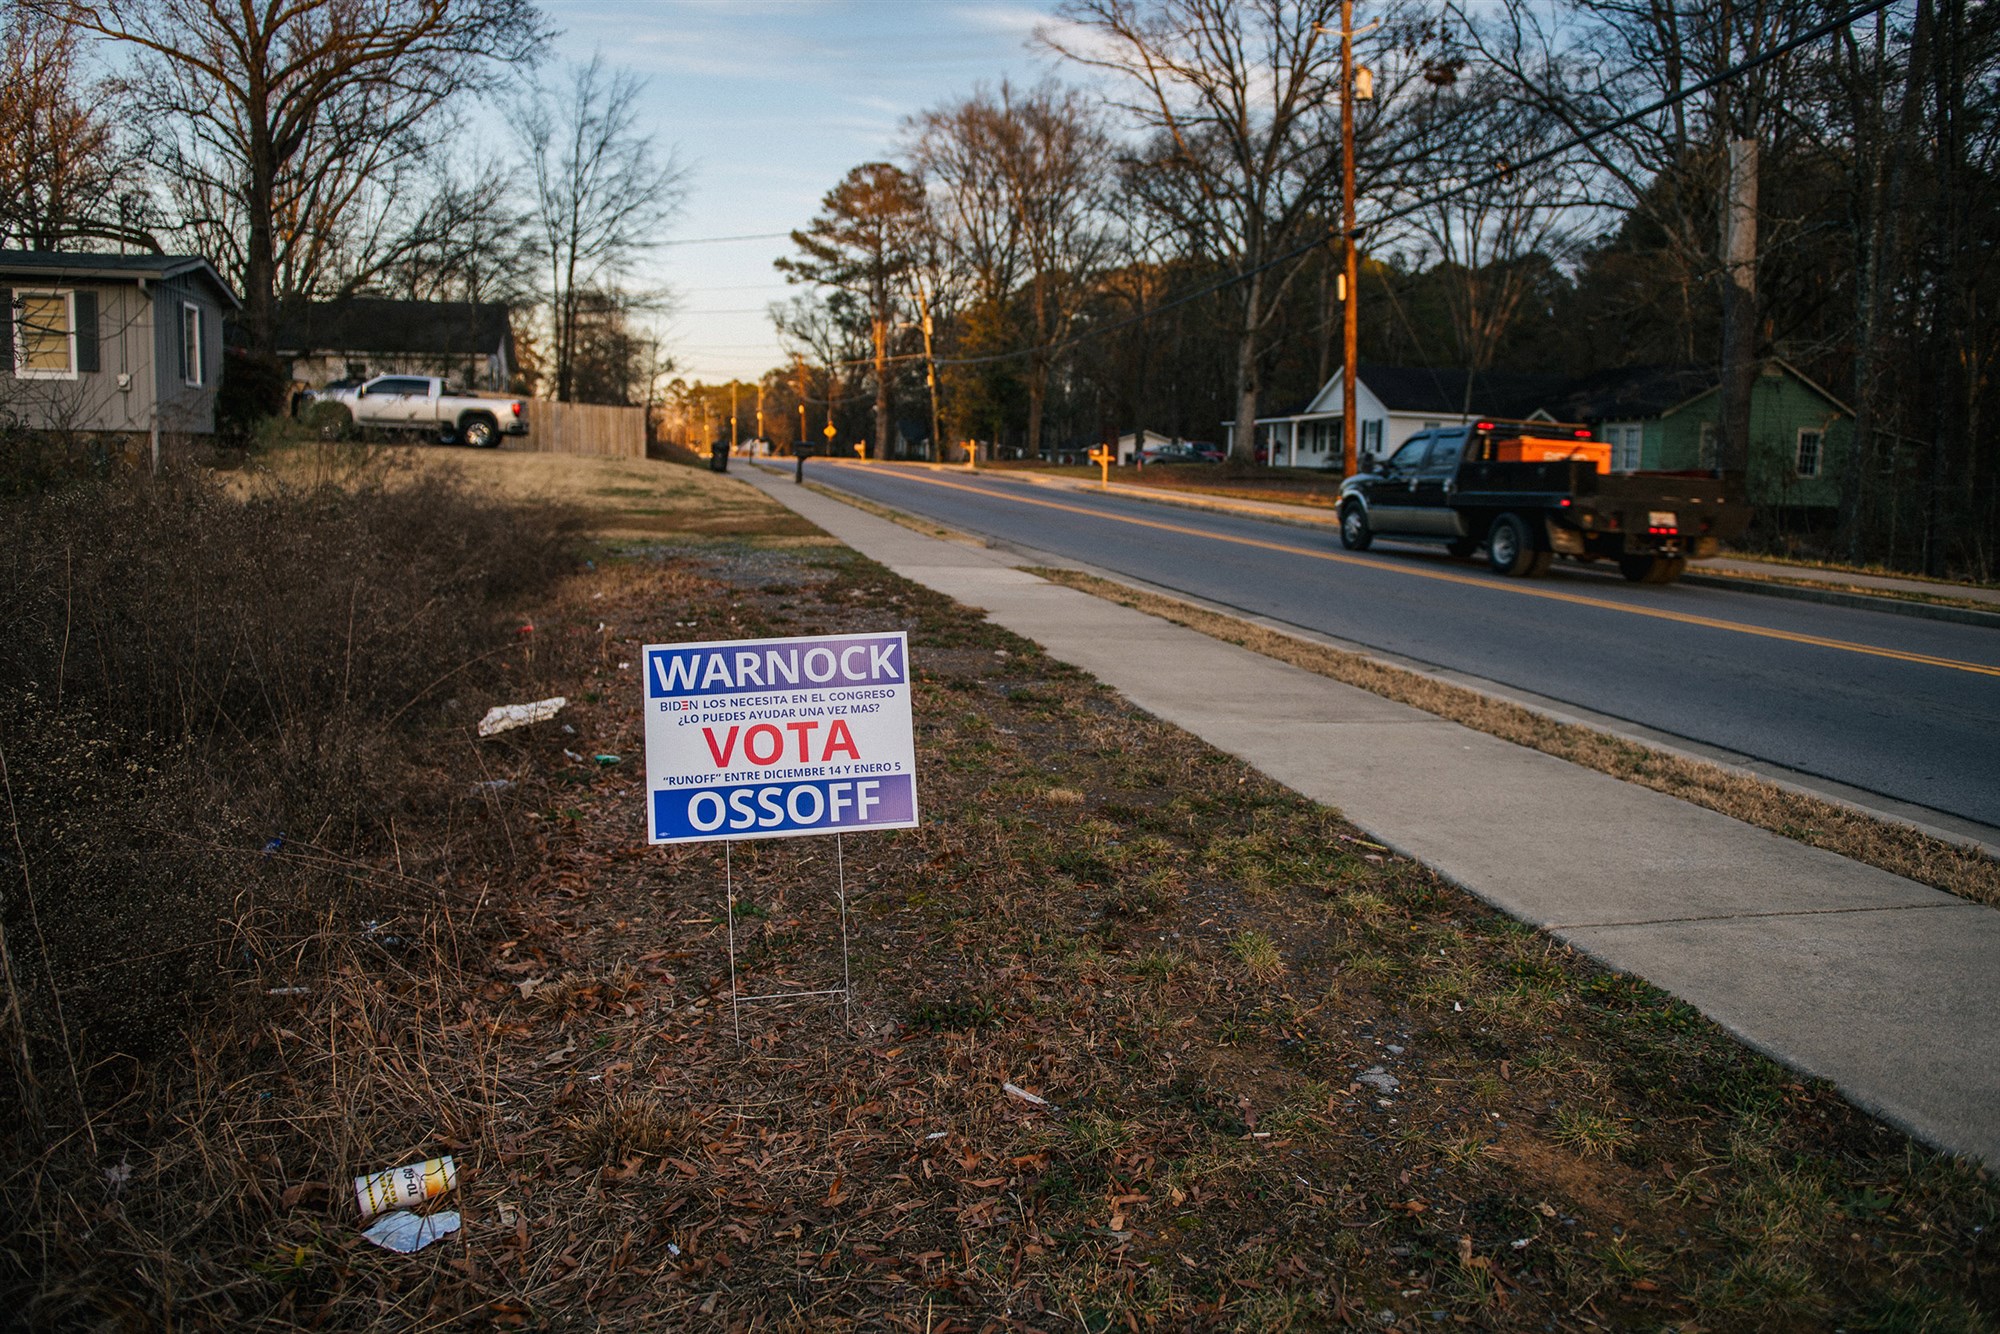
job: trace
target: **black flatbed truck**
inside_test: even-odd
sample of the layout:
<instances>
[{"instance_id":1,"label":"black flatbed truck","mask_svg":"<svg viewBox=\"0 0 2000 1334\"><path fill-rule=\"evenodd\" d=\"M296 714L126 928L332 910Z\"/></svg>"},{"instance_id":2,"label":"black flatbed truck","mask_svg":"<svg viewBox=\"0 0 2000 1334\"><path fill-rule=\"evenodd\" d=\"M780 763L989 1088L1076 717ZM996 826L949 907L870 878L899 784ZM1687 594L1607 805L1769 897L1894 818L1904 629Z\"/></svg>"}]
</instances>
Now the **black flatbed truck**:
<instances>
[{"instance_id":1,"label":"black flatbed truck","mask_svg":"<svg viewBox=\"0 0 2000 1334\"><path fill-rule=\"evenodd\" d=\"M1709 472L1608 472L1609 445L1590 439L1587 429L1540 423L1505 424L1481 420L1468 425L1425 429L1404 443L1388 461L1342 482L1339 505L1343 546L1364 551L1377 536L1441 540L1452 554L1465 557L1485 546L1491 568L1502 574L1531 577L1544 573L1557 555L1582 561L1613 560L1628 581L1663 584L1679 579L1688 560L1711 557L1746 528L1750 517L1740 476Z\"/></svg>"}]
</instances>

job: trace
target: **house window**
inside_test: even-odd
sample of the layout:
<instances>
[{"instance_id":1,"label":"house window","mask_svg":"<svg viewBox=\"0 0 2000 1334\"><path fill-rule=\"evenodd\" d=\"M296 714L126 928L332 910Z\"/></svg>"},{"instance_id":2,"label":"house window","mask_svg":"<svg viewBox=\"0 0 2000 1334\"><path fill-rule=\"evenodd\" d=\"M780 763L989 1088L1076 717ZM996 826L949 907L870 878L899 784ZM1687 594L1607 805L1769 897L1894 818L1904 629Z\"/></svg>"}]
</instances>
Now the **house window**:
<instances>
[{"instance_id":1,"label":"house window","mask_svg":"<svg viewBox=\"0 0 2000 1334\"><path fill-rule=\"evenodd\" d=\"M1359 451L1371 457L1379 453L1381 448L1383 423L1379 418L1363 421Z\"/></svg>"},{"instance_id":2,"label":"house window","mask_svg":"<svg viewBox=\"0 0 2000 1334\"><path fill-rule=\"evenodd\" d=\"M1811 478L1819 476L1821 467L1822 441L1822 431L1802 428L1797 435L1796 474L1802 478Z\"/></svg>"},{"instance_id":3,"label":"house window","mask_svg":"<svg viewBox=\"0 0 2000 1334\"><path fill-rule=\"evenodd\" d=\"M205 379L202 309L193 303L183 303L181 315L181 378L188 386L202 386Z\"/></svg>"},{"instance_id":4,"label":"house window","mask_svg":"<svg viewBox=\"0 0 2000 1334\"><path fill-rule=\"evenodd\" d=\"M1636 471L1641 467L1643 440L1643 426L1635 424L1608 425L1604 431L1604 438L1611 446L1611 470L1620 472Z\"/></svg>"},{"instance_id":5,"label":"house window","mask_svg":"<svg viewBox=\"0 0 2000 1334\"><path fill-rule=\"evenodd\" d=\"M1698 452L1697 467L1704 470L1712 470L1717 467L1718 451L1718 436L1717 423L1710 421L1705 421L1700 424L1698 443Z\"/></svg>"},{"instance_id":6,"label":"house window","mask_svg":"<svg viewBox=\"0 0 2000 1334\"><path fill-rule=\"evenodd\" d=\"M14 327L15 373L22 378L76 378L77 366L73 292L17 290L15 294Z\"/></svg>"}]
</instances>

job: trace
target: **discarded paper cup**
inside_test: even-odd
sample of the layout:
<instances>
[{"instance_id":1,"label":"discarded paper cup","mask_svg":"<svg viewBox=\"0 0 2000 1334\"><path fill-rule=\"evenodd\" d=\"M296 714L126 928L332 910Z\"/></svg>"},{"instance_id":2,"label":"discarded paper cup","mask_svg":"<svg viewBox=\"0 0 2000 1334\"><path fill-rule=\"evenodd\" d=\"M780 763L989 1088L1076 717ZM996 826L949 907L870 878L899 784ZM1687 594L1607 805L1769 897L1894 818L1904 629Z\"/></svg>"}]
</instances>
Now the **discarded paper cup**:
<instances>
[{"instance_id":1,"label":"discarded paper cup","mask_svg":"<svg viewBox=\"0 0 2000 1334\"><path fill-rule=\"evenodd\" d=\"M456 1188L456 1166L450 1154L385 1171L354 1177L354 1186L361 1217L366 1219L386 1210L401 1208L450 1192Z\"/></svg>"}]
</instances>

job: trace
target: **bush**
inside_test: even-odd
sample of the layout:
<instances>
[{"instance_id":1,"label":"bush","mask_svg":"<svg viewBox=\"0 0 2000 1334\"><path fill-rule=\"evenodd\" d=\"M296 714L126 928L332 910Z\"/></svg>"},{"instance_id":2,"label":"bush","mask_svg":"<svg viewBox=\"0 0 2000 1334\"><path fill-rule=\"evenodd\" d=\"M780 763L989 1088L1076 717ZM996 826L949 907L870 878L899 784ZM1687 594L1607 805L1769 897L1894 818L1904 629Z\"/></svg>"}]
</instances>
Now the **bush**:
<instances>
[{"instance_id":1,"label":"bush","mask_svg":"<svg viewBox=\"0 0 2000 1334\"><path fill-rule=\"evenodd\" d=\"M477 834L453 815L465 786L439 777L472 744L469 718L447 716L454 694L492 684L517 637L509 615L567 568L563 524L483 501L444 481L276 489L242 500L198 476L153 482L130 477L80 483L0 504L0 593L10 610L10 634L0 638L0 752L16 836L0 840L0 875L33 895L9 893L3 919L32 1043L75 1045L85 1059L151 1049L177 1032L192 1008L291 950L327 924L381 915L421 877L449 876ZM393 849L400 876L373 875L377 860ZM264 852L282 834L282 856Z\"/></svg>"},{"instance_id":2,"label":"bush","mask_svg":"<svg viewBox=\"0 0 2000 1334\"><path fill-rule=\"evenodd\" d=\"M244 448L254 440L260 421L284 412L291 381L287 370L273 359L233 349L226 349L216 403L215 428L218 443L228 447Z\"/></svg>"}]
</instances>

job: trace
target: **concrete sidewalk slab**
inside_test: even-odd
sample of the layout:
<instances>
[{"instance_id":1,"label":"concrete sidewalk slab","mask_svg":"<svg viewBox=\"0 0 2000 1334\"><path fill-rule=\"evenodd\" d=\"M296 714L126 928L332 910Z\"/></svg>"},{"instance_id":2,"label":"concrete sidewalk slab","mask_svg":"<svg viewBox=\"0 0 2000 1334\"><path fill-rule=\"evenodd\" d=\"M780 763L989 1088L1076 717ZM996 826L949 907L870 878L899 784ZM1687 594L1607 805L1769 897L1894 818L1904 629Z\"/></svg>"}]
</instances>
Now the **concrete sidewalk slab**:
<instances>
[{"instance_id":1,"label":"concrete sidewalk slab","mask_svg":"<svg viewBox=\"0 0 2000 1334\"><path fill-rule=\"evenodd\" d=\"M1833 1082L1853 1101L1939 1147L2000 1163L2000 1026L1990 1022L2000 996L2000 913L1436 717L1025 573L1011 555L928 537L756 470L751 481L840 540L903 575L986 612L992 620L1095 676L1145 710L1198 736L1310 798L1335 807L1377 839L1424 862L1487 901L1681 997L1774 1059Z\"/></svg>"}]
</instances>

